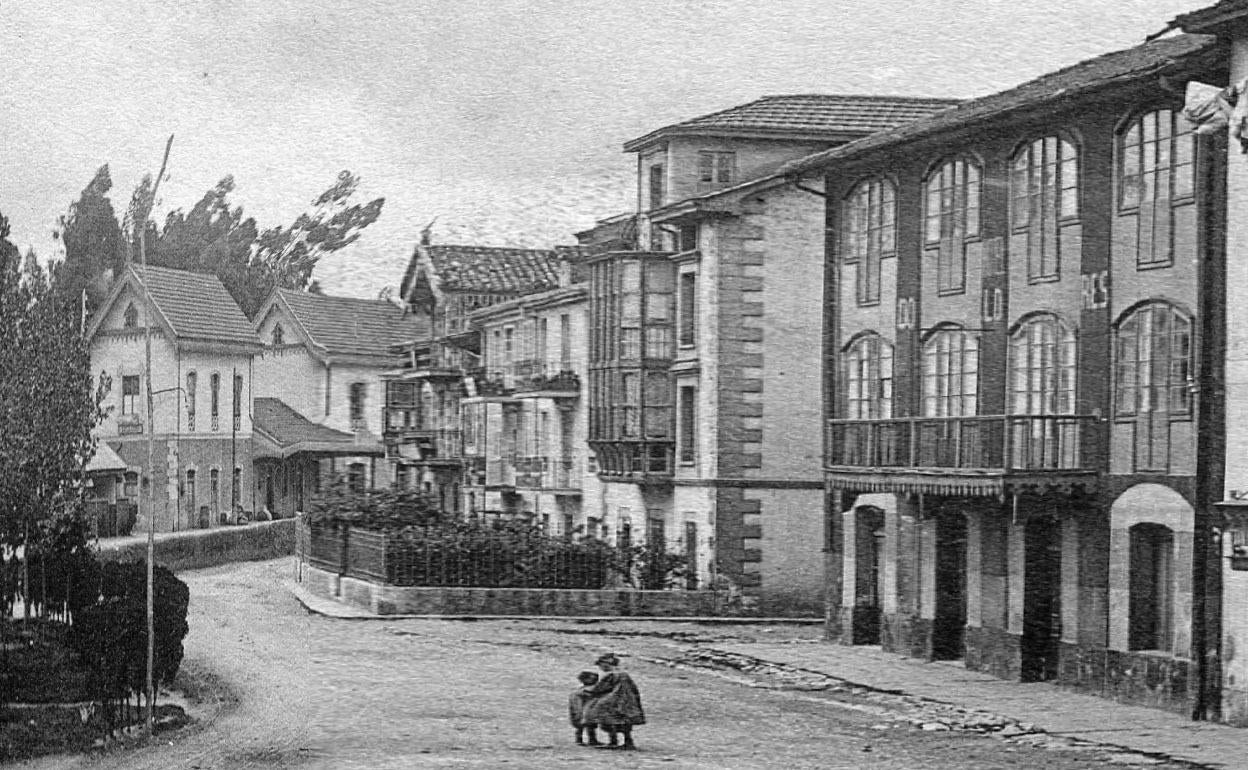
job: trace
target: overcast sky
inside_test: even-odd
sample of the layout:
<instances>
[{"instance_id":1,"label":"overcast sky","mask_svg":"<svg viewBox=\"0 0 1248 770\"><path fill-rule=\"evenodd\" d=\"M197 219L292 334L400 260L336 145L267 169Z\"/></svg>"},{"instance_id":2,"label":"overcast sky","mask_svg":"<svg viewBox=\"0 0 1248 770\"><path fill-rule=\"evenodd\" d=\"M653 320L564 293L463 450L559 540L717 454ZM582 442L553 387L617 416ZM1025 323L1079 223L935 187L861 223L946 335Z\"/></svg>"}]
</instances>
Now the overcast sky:
<instances>
[{"instance_id":1,"label":"overcast sky","mask_svg":"<svg viewBox=\"0 0 1248 770\"><path fill-rule=\"evenodd\" d=\"M192 204L224 174L235 175L237 202L263 226L287 223L344 168L363 176L363 193L388 199L381 218L351 251L329 259L317 272L331 291L368 295L396 281L421 227L437 216L436 241L538 246L574 242L570 232L630 207L630 161L620 144L657 127L775 93L869 93L966 97L989 93L1089 57L1139 43L1175 15L1211 4L1213 0L879 0L857 3L829 0L419 0L403 2L312 0L284 5L226 0L62 3L0 0L0 211L10 219L17 245L55 257L54 223L103 162L112 166L114 206L123 211L141 174L156 171L166 136L176 136L158 214Z\"/></svg>"}]
</instances>

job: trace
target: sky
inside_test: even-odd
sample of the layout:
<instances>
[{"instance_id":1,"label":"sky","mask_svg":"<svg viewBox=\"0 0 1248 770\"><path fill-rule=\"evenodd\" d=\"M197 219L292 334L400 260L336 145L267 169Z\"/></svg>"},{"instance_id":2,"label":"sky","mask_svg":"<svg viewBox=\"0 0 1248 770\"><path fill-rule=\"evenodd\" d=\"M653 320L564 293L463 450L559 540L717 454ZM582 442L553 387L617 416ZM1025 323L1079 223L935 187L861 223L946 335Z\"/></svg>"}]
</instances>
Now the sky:
<instances>
[{"instance_id":1,"label":"sky","mask_svg":"<svg viewBox=\"0 0 1248 770\"><path fill-rule=\"evenodd\" d=\"M1176 15L1212 4L1213 0L872 0L406 0L307 0L282 4L209 0L70 3L0 0L0 212L10 219L12 241L45 257L58 257L55 224L102 163L111 165L114 207L123 212L142 174L156 172L167 136L176 137L155 216L192 205L225 174L236 178L234 200L263 227L288 224L345 168L361 176L360 198L385 197L382 216L354 246L323 259L315 275L330 293L370 296L398 281L420 231L432 220L434 242L541 247L574 242L573 232L633 207L633 161L621 144L659 127L772 94L866 93L967 98L991 93L1096 55L1138 44Z\"/></svg>"}]
</instances>

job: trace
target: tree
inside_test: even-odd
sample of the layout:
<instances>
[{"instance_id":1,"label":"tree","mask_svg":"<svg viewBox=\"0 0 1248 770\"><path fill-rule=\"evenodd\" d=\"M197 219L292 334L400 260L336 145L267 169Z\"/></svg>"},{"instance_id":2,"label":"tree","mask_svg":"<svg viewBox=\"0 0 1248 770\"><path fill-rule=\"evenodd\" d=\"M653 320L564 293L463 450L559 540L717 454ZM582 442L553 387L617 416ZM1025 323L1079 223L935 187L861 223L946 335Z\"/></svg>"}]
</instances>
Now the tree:
<instances>
[{"instance_id":1,"label":"tree","mask_svg":"<svg viewBox=\"0 0 1248 770\"><path fill-rule=\"evenodd\" d=\"M74 511L81 500L85 465L95 448L91 432L102 415L100 405L107 382L94 386L89 369L89 353L80 328L80 295L65 275L63 265L53 262L45 270L30 252L18 269L18 251L8 240L8 222L0 215L0 334L6 343L0 346L0 447L0 545L14 546L34 543L43 529L38 525L60 512Z\"/></svg>"},{"instance_id":2,"label":"tree","mask_svg":"<svg viewBox=\"0 0 1248 770\"><path fill-rule=\"evenodd\" d=\"M121 228L111 202L107 195L112 186L109 166L105 164L99 168L78 199L60 219L53 235L61 240L65 250L65 258L62 275L67 291L78 297L86 290L88 311L94 311L107 292L112 277L119 274L125 263L126 251Z\"/></svg>"},{"instance_id":3,"label":"tree","mask_svg":"<svg viewBox=\"0 0 1248 770\"><path fill-rule=\"evenodd\" d=\"M241 207L230 205L229 197L236 187L232 176L225 176L188 211L176 210L169 214L159 232L153 227L148 232L147 251L149 264L216 274L249 317L254 315L273 288L307 289L318 259L356 242L363 229L377 220L385 200L381 197L364 204L351 204L360 180L348 171L342 171L333 185L312 201L312 211L300 215L290 226L259 230L254 218L246 217ZM145 213L150 211L152 180L147 176L136 189L127 218L127 229L133 231L133 222L145 221ZM137 241L132 236L132 259L137 260Z\"/></svg>"}]
</instances>

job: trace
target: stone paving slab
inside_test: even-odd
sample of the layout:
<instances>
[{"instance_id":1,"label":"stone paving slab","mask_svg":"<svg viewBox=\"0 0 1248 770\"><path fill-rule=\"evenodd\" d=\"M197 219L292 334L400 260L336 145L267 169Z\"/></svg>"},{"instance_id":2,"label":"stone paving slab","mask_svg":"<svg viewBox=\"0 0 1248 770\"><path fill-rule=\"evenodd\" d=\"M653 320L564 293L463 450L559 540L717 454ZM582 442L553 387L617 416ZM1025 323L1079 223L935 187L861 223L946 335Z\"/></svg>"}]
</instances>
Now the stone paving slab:
<instances>
[{"instance_id":1,"label":"stone paving slab","mask_svg":"<svg viewBox=\"0 0 1248 770\"><path fill-rule=\"evenodd\" d=\"M1248 770L1248 730L1204 722L1194 722L1171 712L1117 703L1109 699L1072 692L1047 683L1013 683L946 663L929 663L884 652L877 647L848 646L833 644L741 644L717 644L716 649L816 672L874 689L896 691L964 708L988 712L1033 725L1051 735L1105 744L1226 770Z\"/></svg>"}]
</instances>

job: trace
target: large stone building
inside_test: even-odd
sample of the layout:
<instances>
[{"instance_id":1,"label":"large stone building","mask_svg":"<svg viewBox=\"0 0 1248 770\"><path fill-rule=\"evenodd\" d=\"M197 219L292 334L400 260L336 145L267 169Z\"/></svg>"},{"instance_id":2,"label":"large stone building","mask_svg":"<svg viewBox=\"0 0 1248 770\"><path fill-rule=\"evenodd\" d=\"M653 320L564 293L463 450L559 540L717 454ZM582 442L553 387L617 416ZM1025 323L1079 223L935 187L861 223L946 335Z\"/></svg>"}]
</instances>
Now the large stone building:
<instances>
[{"instance_id":1,"label":"large stone building","mask_svg":"<svg viewBox=\"0 0 1248 770\"><path fill-rule=\"evenodd\" d=\"M1222 496L1221 377L1225 150L1217 136L1198 137L1182 115L1184 85L1191 80L1226 85L1226 53L1211 37L1180 34L1094 59L791 165L785 171L795 178L819 177L827 187L829 242L825 287L826 466L829 518L829 632L849 643L882 643L886 649L929 659L960 659L969 668L1027 681L1048 680L1123 700L1208 716L1218 709L1216 599L1210 587L1219 567L1212 504Z\"/></svg>"},{"instance_id":2,"label":"large stone building","mask_svg":"<svg viewBox=\"0 0 1248 770\"><path fill-rule=\"evenodd\" d=\"M653 131L624 145L638 156L638 214L630 219L614 218L577 237L594 254L585 260L589 273L589 439L597 460L601 490L595 514L611 532L628 529L684 552L696 569L695 582L738 590L747 603L770 615L822 611L823 569L820 392L819 344L822 299L823 205L819 184L796 185L774 172L784 162L946 109L950 100L861 96L773 96Z\"/></svg>"}]
</instances>

